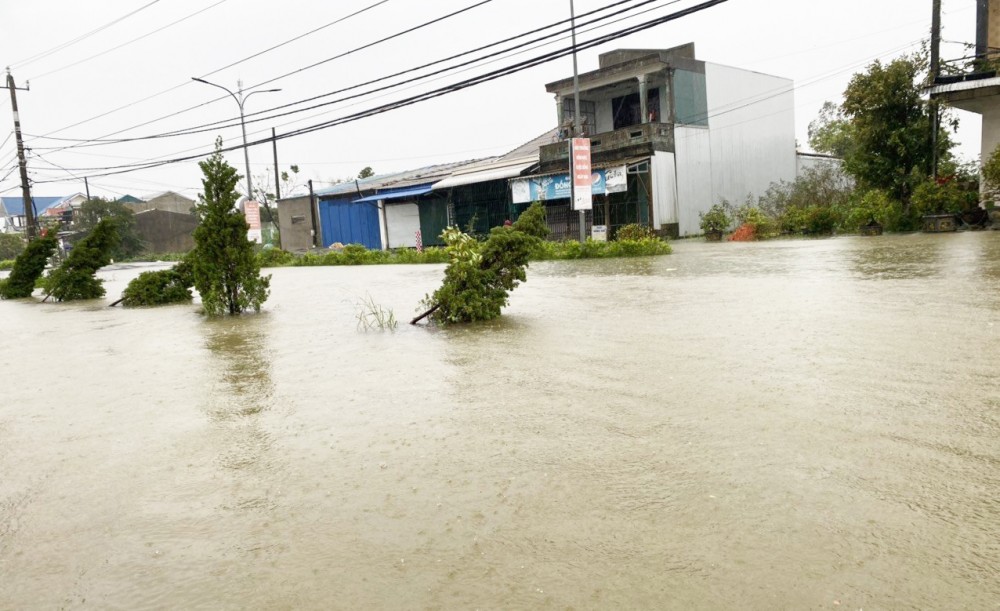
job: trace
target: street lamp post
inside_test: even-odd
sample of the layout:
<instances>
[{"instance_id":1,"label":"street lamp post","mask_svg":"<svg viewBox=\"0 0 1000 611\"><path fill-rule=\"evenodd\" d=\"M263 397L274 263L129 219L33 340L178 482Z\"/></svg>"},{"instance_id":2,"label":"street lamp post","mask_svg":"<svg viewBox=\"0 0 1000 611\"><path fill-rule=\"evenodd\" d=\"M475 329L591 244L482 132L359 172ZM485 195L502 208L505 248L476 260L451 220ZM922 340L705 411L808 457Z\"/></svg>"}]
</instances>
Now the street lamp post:
<instances>
[{"instance_id":1,"label":"street lamp post","mask_svg":"<svg viewBox=\"0 0 1000 611\"><path fill-rule=\"evenodd\" d=\"M253 199L252 188L252 184L248 151L244 114L244 102L251 96L256 93L278 92L282 89L277 89L259 90L250 92L245 95L242 86L242 82L238 80L238 95L225 87L197 77L191 77L194 81L213 86L225 90L237 103L239 108L243 142L243 146L246 169L247 193L248 202Z\"/></svg>"}]
</instances>

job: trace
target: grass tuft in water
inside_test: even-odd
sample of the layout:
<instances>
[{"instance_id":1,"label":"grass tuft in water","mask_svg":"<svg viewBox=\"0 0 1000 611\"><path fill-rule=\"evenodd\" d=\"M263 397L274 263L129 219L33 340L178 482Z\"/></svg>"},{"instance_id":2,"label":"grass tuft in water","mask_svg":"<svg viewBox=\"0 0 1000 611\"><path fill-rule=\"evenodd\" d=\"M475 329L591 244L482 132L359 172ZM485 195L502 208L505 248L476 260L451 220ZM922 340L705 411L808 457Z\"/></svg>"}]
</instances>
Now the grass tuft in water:
<instances>
[{"instance_id":1,"label":"grass tuft in water","mask_svg":"<svg viewBox=\"0 0 1000 611\"><path fill-rule=\"evenodd\" d=\"M370 294L358 304L359 310L356 316L358 323L358 329L366 332L372 330L376 330L383 331L388 330L392 331L397 328L398 322L392 310L384 308L378 304L376 304Z\"/></svg>"}]
</instances>

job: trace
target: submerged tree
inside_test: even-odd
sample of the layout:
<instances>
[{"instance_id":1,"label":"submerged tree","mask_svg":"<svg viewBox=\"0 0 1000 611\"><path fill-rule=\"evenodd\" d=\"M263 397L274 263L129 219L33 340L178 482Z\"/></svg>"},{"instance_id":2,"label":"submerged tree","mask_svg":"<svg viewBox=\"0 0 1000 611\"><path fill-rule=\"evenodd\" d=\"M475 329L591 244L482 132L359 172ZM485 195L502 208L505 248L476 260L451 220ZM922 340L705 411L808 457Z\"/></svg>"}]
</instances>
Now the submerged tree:
<instances>
[{"instance_id":1,"label":"submerged tree","mask_svg":"<svg viewBox=\"0 0 1000 611\"><path fill-rule=\"evenodd\" d=\"M30 297L34 290L37 281L43 273L48 260L54 253L57 247L56 231L50 230L40 237L30 242L17 257L9 277L0 281L0 299L16 299Z\"/></svg>"},{"instance_id":2,"label":"submerged tree","mask_svg":"<svg viewBox=\"0 0 1000 611\"><path fill-rule=\"evenodd\" d=\"M96 278L96 272L111 262L112 254L120 242L116 221L107 218L98 222L89 235L77 243L62 264L51 272L44 282L46 295L60 301L64 301L101 298L105 293L102 280Z\"/></svg>"},{"instance_id":3,"label":"submerged tree","mask_svg":"<svg viewBox=\"0 0 1000 611\"><path fill-rule=\"evenodd\" d=\"M240 178L236 170L222 158L222 139L217 138L215 154L199 164L204 176L202 182L204 190L194 211L201 222L194 232L195 248L190 255L194 284L200 295L204 309L210 315L237 314L249 309L258 311L268 296L270 276L262 276L253 243L247 238L248 227L244 215L235 209L238 196L235 188Z\"/></svg>"},{"instance_id":4,"label":"submerged tree","mask_svg":"<svg viewBox=\"0 0 1000 611\"><path fill-rule=\"evenodd\" d=\"M493 228L485 241L481 242L453 227L446 229L442 237L447 244L450 259L442 286L421 303L429 309L411 322L415 323L428 315L441 324L487 320L499 317L503 307L507 305L509 292L526 280L526 269L531 252L548 233L543 205L536 202L523 213L513 225Z\"/></svg>"}]
</instances>

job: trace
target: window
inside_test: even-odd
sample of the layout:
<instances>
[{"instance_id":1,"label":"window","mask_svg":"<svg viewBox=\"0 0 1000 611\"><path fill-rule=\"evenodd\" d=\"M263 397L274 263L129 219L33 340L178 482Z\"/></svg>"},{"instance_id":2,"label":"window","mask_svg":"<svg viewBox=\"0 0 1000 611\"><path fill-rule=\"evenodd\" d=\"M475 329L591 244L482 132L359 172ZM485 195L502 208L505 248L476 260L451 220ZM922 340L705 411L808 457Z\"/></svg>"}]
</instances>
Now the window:
<instances>
[{"instance_id":1,"label":"window","mask_svg":"<svg viewBox=\"0 0 1000 611\"><path fill-rule=\"evenodd\" d=\"M596 124L597 120L596 111L596 103L592 101L580 100L580 113L581 129L584 135L588 136L596 133ZM573 97L567 97L563 99L562 125L571 126L574 118L575 110L575 103Z\"/></svg>"}]
</instances>

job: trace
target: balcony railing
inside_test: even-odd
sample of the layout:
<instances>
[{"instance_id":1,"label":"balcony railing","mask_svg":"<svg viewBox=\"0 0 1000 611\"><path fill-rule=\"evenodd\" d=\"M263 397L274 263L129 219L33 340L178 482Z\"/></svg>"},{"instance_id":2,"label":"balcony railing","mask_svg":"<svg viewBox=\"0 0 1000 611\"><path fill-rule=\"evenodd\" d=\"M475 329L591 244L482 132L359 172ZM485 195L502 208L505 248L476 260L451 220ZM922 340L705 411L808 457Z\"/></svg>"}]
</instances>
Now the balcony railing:
<instances>
[{"instance_id":1,"label":"balcony railing","mask_svg":"<svg viewBox=\"0 0 1000 611\"><path fill-rule=\"evenodd\" d=\"M655 122L630 126L609 132L604 132L591 136L591 156L593 162L602 162L651 154L656 151L674 152L674 130L672 124ZM542 171L553 171L568 165L569 154L566 141L542 146L540 150L540 163Z\"/></svg>"}]
</instances>

